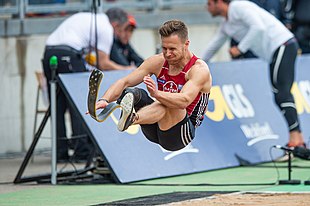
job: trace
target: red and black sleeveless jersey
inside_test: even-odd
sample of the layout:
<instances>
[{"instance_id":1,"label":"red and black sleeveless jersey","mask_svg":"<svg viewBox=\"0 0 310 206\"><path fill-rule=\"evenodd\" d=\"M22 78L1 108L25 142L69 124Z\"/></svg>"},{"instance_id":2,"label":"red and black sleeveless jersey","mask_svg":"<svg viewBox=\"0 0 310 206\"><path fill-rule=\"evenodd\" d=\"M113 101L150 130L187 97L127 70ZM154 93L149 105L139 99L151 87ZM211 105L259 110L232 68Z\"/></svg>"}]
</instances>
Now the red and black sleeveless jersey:
<instances>
[{"instance_id":1,"label":"red and black sleeveless jersey","mask_svg":"<svg viewBox=\"0 0 310 206\"><path fill-rule=\"evenodd\" d=\"M158 77L157 78L158 90L166 92L177 93L179 93L186 82L185 74L186 76L186 74L191 68L195 63L198 58L194 55L193 56L190 60L184 67L182 71L177 75L173 76L168 74L169 70L169 66L167 61L165 61L160 73ZM194 126L197 127L201 124L208 105L209 93L202 93L200 92L195 99L186 109L187 109L187 113Z\"/></svg>"}]
</instances>

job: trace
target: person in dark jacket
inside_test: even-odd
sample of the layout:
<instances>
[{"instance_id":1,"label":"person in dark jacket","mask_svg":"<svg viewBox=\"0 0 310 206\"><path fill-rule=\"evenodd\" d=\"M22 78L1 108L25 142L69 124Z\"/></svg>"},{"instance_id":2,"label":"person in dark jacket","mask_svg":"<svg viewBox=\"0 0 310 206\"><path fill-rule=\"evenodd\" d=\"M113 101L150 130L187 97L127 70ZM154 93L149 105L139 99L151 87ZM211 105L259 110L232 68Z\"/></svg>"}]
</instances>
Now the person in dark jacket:
<instances>
[{"instance_id":1,"label":"person in dark jacket","mask_svg":"<svg viewBox=\"0 0 310 206\"><path fill-rule=\"evenodd\" d=\"M298 42L300 47L303 54L308 53L310 53L310 1L308 0L283 0L283 3L284 23L288 29L290 29L294 34Z\"/></svg>"},{"instance_id":2,"label":"person in dark jacket","mask_svg":"<svg viewBox=\"0 0 310 206\"><path fill-rule=\"evenodd\" d=\"M136 29L137 25L135 18L131 15L128 15L128 20L129 24L125 30L124 34L120 35L115 35L113 45L111 50L110 59L117 63L121 65L129 66L130 65L135 65L137 68L144 61L143 58L138 55L132 47L129 42L135 29Z\"/></svg>"}]
</instances>

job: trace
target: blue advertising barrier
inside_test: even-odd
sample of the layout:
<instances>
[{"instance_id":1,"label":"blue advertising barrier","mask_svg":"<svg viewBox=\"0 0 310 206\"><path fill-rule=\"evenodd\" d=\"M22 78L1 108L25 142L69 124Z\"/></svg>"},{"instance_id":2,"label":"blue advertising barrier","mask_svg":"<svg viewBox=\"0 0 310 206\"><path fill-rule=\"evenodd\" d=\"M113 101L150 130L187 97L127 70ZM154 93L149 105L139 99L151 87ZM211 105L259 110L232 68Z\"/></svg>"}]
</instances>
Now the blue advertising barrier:
<instances>
[{"instance_id":1,"label":"blue advertising barrier","mask_svg":"<svg viewBox=\"0 0 310 206\"><path fill-rule=\"evenodd\" d=\"M101 155L105 158L117 182L124 183L162 177L186 174L240 165L240 158L254 164L271 160L270 149L273 145L285 145L288 140L288 131L285 120L274 103L268 73L268 65L260 60L248 60L246 61L237 61L226 63L209 64L213 79L213 86L211 92L208 111L202 124L196 131L196 136L192 143L182 150L170 152L147 140L143 135L139 126L132 126L125 132L119 132L116 127L119 115L119 110L114 112L105 122L99 123L92 119L89 115L85 115L87 108L88 80L90 73L59 74L62 89L66 92L84 121L89 134L100 150ZM297 79L292 88L305 137L310 135L310 96L310 73L309 69L310 57L299 57L297 63ZM128 74L131 71L111 71L105 73L99 94L100 97L108 87L118 79ZM274 159L283 153L275 148L271 153Z\"/></svg>"}]
</instances>

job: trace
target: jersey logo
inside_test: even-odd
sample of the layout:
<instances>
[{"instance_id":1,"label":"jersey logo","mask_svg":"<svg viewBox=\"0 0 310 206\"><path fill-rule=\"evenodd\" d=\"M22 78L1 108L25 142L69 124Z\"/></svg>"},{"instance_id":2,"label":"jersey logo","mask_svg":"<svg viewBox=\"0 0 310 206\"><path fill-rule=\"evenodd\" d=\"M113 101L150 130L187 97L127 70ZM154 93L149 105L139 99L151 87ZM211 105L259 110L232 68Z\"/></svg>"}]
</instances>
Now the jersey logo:
<instances>
[{"instance_id":1,"label":"jersey logo","mask_svg":"<svg viewBox=\"0 0 310 206\"><path fill-rule=\"evenodd\" d=\"M178 86L178 90L181 91L183 87L184 86L179 84Z\"/></svg>"},{"instance_id":2,"label":"jersey logo","mask_svg":"<svg viewBox=\"0 0 310 206\"><path fill-rule=\"evenodd\" d=\"M176 85L173 81L170 81L166 82L163 86L163 91L166 92L174 93L178 93L178 88L177 83Z\"/></svg>"},{"instance_id":3,"label":"jersey logo","mask_svg":"<svg viewBox=\"0 0 310 206\"><path fill-rule=\"evenodd\" d=\"M165 84L167 82L165 80L161 79L157 79L158 82L162 84Z\"/></svg>"}]
</instances>

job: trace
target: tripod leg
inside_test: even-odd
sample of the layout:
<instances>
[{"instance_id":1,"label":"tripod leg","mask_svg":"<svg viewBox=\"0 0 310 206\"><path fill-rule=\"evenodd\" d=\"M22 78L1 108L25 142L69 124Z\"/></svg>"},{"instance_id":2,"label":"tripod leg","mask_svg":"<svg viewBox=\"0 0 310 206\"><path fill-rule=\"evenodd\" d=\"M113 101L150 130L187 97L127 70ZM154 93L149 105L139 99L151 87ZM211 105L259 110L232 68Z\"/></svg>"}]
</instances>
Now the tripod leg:
<instances>
[{"instance_id":1,"label":"tripod leg","mask_svg":"<svg viewBox=\"0 0 310 206\"><path fill-rule=\"evenodd\" d=\"M14 184L22 182L21 181L21 177L29 161L37 143L47 122L48 118L49 118L51 113L50 106L49 106L41 123L38 130L35 135L32 143L26 155L18 172L14 180Z\"/></svg>"}]
</instances>

